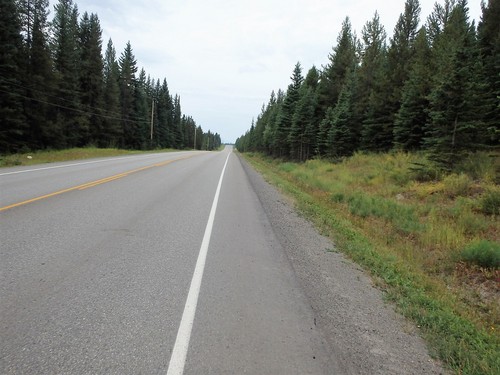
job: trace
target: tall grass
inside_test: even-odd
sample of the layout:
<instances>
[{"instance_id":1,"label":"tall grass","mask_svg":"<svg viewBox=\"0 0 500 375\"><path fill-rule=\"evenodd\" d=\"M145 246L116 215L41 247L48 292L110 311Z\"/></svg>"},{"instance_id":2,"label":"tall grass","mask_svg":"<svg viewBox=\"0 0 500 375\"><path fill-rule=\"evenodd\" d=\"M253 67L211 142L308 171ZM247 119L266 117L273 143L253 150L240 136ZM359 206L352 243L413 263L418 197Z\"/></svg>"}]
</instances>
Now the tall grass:
<instances>
[{"instance_id":1,"label":"tall grass","mask_svg":"<svg viewBox=\"0 0 500 375\"><path fill-rule=\"evenodd\" d=\"M500 274L498 267L500 226L498 212L499 190L496 184L499 159L481 153L468 159L455 174L443 175L420 154L393 153L381 155L357 154L338 163L319 160L312 160L302 164L282 163L256 155L250 161L273 182L296 199L298 207L315 222L322 231L333 237L338 247L371 273L403 313L419 325L434 351L451 368L460 374L500 374L500 313L498 289Z\"/></svg>"}]
</instances>

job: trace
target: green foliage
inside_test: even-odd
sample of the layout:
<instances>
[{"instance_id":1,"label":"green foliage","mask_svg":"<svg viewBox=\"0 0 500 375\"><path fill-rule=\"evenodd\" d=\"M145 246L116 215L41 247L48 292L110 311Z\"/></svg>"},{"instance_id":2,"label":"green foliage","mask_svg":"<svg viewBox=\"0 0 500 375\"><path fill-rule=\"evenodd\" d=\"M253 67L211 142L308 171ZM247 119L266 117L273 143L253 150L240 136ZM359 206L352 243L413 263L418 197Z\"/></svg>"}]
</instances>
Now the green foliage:
<instances>
[{"instance_id":1,"label":"green foliage","mask_svg":"<svg viewBox=\"0 0 500 375\"><path fill-rule=\"evenodd\" d=\"M22 99L23 92L20 86L24 73L22 61L24 61L22 39L20 33L21 27L19 19L19 15L13 0L2 0L0 3L0 44L1 48L0 59L0 116L1 120L0 127L0 150L5 150L9 152L14 152L20 150L23 146L24 141L27 134L27 128L22 108L23 104Z\"/></svg>"},{"instance_id":2,"label":"green foliage","mask_svg":"<svg viewBox=\"0 0 500 375\"><path fill-rule=\"evenodd\" d=\"M351 195L347 200L349 209L352 214L365 218L371 216L379 217L387 220L393 224L398 229L405 233L412 233L421 231L424 226L420 224L416 216L413 208L402 205L390 200L379 197L370 196L360 193Z\"/></svg>"},{"instance_id":3,"label":"green foliage","mask_svg":"<svg viewBox=\"0 0 500 375\"><path fill-rule=\"evenodd\" d=\"M127 149L174 148L192 148L219 149L221 142L220 135L211 133L204 133L191 117L182 115L179 96L170 96L166 82L161 85L147 75L143 69L137 77L137 63L129 42L118 60L111 39L108 43L104 58L102 54L102 32L97 14L84 13L80 18L77 6L73 0L59 0L55 3L53 20L49 21L49 0L22 1L4 0L0 3L0 42L2 49L0 60L0 115L1 119L0 138L0 154L7 154L24 150L57 149L78 146L96 145L100 147L120 146ZM154 131L151 140L151 126Z\"/></svg>"},{"instance_id":4,"label":"green foliage","mask_svg":"<svg viewBox=\"0 0 500 375\"><path fill-rule=\"evenodd\" d=\"M481 201L481 209L483 213L490 215L495 215L500 216L500 190L496 189L493 189L488 191L482 196Z\"/></svg>"},{"instance_id":5,"label":"green foliage","mask_svg":"<svg viewBox=\"0 0 500 375\"><path fill-rule=\"evenodd\" d=\"M467 262L478 265L482 267L493 268L500 269L500 245L498 242L494 242L486 240L481 240L472 243L464 249L461 255L461 259Z\"/></svg>"},{"instance_id":6,"label":"green foliage","mask_svg":"<svg viewBox=\"0 0 500 375\"><path fill-rule=\"evenodd\" d=\"M342 158L360 151L383 152L392 150L423 151L431 161L414 165L409 174L393 174L402 186L412 174L419 181L438 180L442 174L463 172L474 178L482 178L486 172L496 181L498 173L485 165L470 164L480 168L471 174L465 162L482 150L497 152L500 132L498 127L500 87L500 25L497 21L500 10L497 0L491 0L483 8L483 15L477 32L474 23L469 20L467 1L446 0L443 5L437 3L425 26L418 29L421 8L418 0L407 0L387 47L386 34L377 12L365 25L359 40L352 30L349 18L344 21L335 46L318 78L318 71L313 67L305 80L297 80L297 65L287 92L278 101L273 92L268 104L262 106L262 110L250 130L236 141L240 151L262 151L272 156L302 161L319 157Z\"/></svg>"},{"instance_id":7,"label":"green foliage","mask_svg":"<svg viewBox=\"0 0 500 375\"><path fill-rule=\"evenodd\" d=\"M460 174L455 174L447 175L443 180L444 188L443 192L452 198L459 196L467 196L471 188L473 182L471 178L467 175L463 173Z\"/></svg>"},{"instance_id":8,"label":"green foliage","mask_svg":"<svg viewBox=\"0 0 500 375\"><path fill-rule=\"evenodd\" d=\"M445 215L440 215L441 205L434 202L435 197L429 197L429 207L416 196L417 207L411 205L411 193L401 201L392 201L385 197L390 179L379 178L376 185L367 184L364 177L369 174L375 176L395 165L420 160L421 156L410 158L406 154L390 155L362 155L358 153L338 164L333 164L320 159L301 164L274 162L255 154L249 161L284 192L295 199L298 209L315 223L322 232L330 236L335 242L337 250L345 253L373 275L375 283L381 286L389 300L394 302L400 312L419 326L422 334L430 344L431 351L443 361L450 369L458 374L497 374L500 366L497 316L489 303L475 306L464 303L465 288L449 284L455 279L437 267L447 260L453 264L449 267L453 270L457 256L450 256L449 240L456 241L460 229ZM475 205L466 198L458 198L453 209L453 216L461 216L468 211L470 217L459 226L468 224L472 217L471 209ZM438 241L439 235L432 237L428 246L421 240L430 232L439 232L445 241ZM494 222L480 215L483 222L477 229ZM433 182L428 184L415 184L424 188L433 187L437 183ZM351 211L364 215L364 219L357 218ZM442 196L445 209L449 198ZM422 224L411 228L423 216ZM457 249L463 249L463 241L458 243ZM439 253L438 248L442 245L446 252ZM496 244L482 247L498 248ZM328 191L330 199L324 199ZM321 192L316 190L322 184Z\"/></svg>"}]
</instances>

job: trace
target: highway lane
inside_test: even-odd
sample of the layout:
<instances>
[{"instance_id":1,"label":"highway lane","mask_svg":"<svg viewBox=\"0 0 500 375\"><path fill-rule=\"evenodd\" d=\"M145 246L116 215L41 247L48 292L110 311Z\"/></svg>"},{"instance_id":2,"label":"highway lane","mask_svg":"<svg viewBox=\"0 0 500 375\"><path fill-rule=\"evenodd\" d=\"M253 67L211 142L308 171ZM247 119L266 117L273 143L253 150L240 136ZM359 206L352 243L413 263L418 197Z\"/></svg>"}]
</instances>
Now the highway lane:
<instances>
[{"instance_id":1,"label":"highway lane","mask_svg":"<svg viewBox=\"0 0 500 375\"><path fill-rule=\"evenodd\" d=\"M204 153L197 151L158 153L122 156L118 157L94 159L45 164L33 166L6 168L0 168L0 207L23 201L88 183L130 172L136 171L153 166L199 155Z\"/></svg>"},{"instance_id":2,"label":"highway lane","mask_svg":"<svg viewBox=\"0 0 500 375\"><path fill-rule=\"evenodd\" d=\"M271 228L261 205L246 177L238 158L227 149L218 153L196 153L195 157L183 158L187 154L163 154L157 158L126 159L0 176L3 206L151 165L159 164L83 190L76 189L0 212L1 245L0 292L0 373L46 374L59 373L75 373L158 374L167 372L196 263L223 167L227 159L227 167L223 178L184 369L185 374L228 374L237 373L260 374L319 374L341 373L330 349L314 326L314 315ZM165 157L179 160L164 165Z\"/></svg>"}]
</instances>

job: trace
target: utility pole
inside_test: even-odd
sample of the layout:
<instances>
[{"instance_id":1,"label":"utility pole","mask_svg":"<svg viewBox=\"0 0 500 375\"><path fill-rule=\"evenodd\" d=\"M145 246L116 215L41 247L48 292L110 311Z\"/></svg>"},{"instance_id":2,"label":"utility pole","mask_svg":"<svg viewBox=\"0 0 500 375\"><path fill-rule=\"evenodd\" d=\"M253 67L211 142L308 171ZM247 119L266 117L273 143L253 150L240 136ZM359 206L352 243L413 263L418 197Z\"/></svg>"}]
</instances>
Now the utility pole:
<instances>
[{"instance_id":1,"label":"utility pole","mask_svg":"<svg viewBox=\"0 0 500 375\"><path fill-rule=\"evenodd\" d=\"M197 128L195 124L194 140L194 150L196 150L196 138Z\"/></svg>"}]
</instances>

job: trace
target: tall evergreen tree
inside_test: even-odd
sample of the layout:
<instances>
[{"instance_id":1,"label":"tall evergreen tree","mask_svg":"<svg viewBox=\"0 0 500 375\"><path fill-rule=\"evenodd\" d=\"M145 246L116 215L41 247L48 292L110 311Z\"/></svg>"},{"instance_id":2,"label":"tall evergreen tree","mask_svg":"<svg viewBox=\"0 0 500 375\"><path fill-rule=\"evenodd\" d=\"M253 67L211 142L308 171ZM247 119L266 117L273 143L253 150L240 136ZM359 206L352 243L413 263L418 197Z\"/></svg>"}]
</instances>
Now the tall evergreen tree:
<instances>
[{"instance_id":1,"label":"tall evergreen tree","mask_svg":"<svg viewBox=\"0 0 500 375\"><path fill-rule=\"evenodd\" d=\"M0 153L8 153L17 151L24 146L28 131L23 113L23 91L21 86L23 74L22 65L24 55L23 50L23 45L20 30L21 30L18 13L14 0L0 0L0 43L2 50L0 56Z\"/></svg>"},{"instance_id":2,"label":"tall evergreen tree","mask_svg":"<svg viewBox=\"0 0 500 375\"><path fill-rule=\"evenodd\" d=\"M58 109L53 130L56 135L54 138L57 143L52 146L56 147L65 147L84 146L88 140L88 120L82 114L81 100L79 87L80 83L80 54L78 40L78 9L72 0L60 0L55 6L55 15L52 23L54 63L56 78L56 91Z\"/></svg>"},{"instance_id":3,"label":"tall evergreen tree","mask_svg":"<svg viewBox=\"0 0 500 375\"><path fill-rule=\"evenodd\" d=\"M404 13L401 14L395 27L393 38L391 38L390 45L387 56L388 71L390 71L388 83L390 87L390 95L386 104L387 110L389 113L390 121L393 125L395 116L401 106L402 98L402 89L409 76L410 69L415 51L414 45L418 30L420 10L420 5L418 0L406 0Z\"/></svg>"},{"instance_id":4,"label":"tall evergreen tree","mask_svg":"<svg viewBox=\"0 0 500 375\"><path fill-rule=\"evenodd\" d=\"M119 59L119 78L120 98L121 116L123 139L122 137L121 146L127 148L141 147L142 143L140 131L141 126L140 121L136 116L135 97L135 92L137 83L136 79L137 65L130 42L127 42L126 46Z\"/></svg>"},{"instance_id":5,"label":"tall evergreen tree","mask_svg":"<svg viewBox=\"0 0 500 375\"><path fill-rule=\"evenodd\" d=\"M415 42L415 53L413 58L408 80L405 83L402 93L402 103L400 108L396 115L394 129L394 138L396 147L407 151L420 149L422 146L422 142L424 134L424 125L430 121L427 112L429 105L428 95L430 94L431 84L431 72L429 66L429 62L431 59L431 52L427 37L426 29L422 27L419 32Z\"/></svg>"},{"instance_id":6,"label":"tall evergreen tree","mask_svg":"<svg viewBox=\"0 0 500 375\"><path fill-rule=\"evenodd\" d=\"M355 77L355 71L352 71L348 76L340 94L338 101L333 111L329 111L329 116L325 119L329 121L327 139L328 155L335 157L352 156L358 145L357 140L359 136L356 132L357 127L355 125L354 120L352 99L356 84Z\"/></svg>"},{"instance_id":7,"label":"tall evergreen tree","mask_svg":"<svg viewBox=\"0 0 500 375\"><path fill-rule=\"evenodd\" d=\"M159 147L164 148L169 147L172 143L173 132L172 127L172 99L170 95L169 90L166 79L165 78L162 84L158 91L158 99L157 101L158 105L157 109L158 113L158 127ZM158 82L159 85L159 79Z\"/></svg>"},{"instance_id":8,"label":"tall evergreen tree","mask_svg":"<svg viewBox=\"0 0 500 375\"><path fill-rule=\"evenodd\" d=\"M86 114L87 120L89 123L89 141L97 145L101 137L102 129L102 110L104 102L103 97L104 84L103 79L103 61L101 53L102 49L102 32L97 15L93 14L89 15L85 12L80 24L80 49L81 53L80 76L81 101L82 107Z\"/></svg>"},{"instance_id":9,"label":"tall evergreen tree","mask_svg":"<svg viewBox=\"0 0 500 375\"><path fill-rule=\"evenodd\" d=\"M275 136L277 124L277 119L280 112L281 108L284 98L284 93L280 88L276 95L273 89L270 98L266 108L266 114L263 133L263 145L268 154L273 154L275 149Z\"/></svg>"},{"instance_id":10,"label":"tall evergreen tree","mask_svg":"<svg viewBox=\"0 0 500 375\"><path fill-rule=\"evenodd\" d=\"M484 142L488 145L493 146L497 145L500 140L500 70L500 0L489 0L487 5L483 3L482 8L482 16L481 21L478 26L478 32L479 44L482 66L480 77L482 85L481 105L480 107L485 128L485 137Z\"/></svg>"},{"instance_id":11,"label":"tall evergreen tree","mask_svg":"<svg viewBox=\"0 0 500 375\"><path fill-rule=\"evenodd\" d=\"M26 41L27 57L27 66L24 84L26 88L26 94L25 111L26 119L30 129L30 133L28 147L34 149L43 149L51 146L57 142L53 129L53 120L55 112L55 108L50 104L54 101L54 88L55 80L53 72L53 67L48 40L48 23L47 19L48 13L48 1L44 0L39 0L31 2L22 1L26 5L30 4L25 12L32 12L32 24L29 28L31 31L31 37L30 47Z\"/></svg>"},{"instance_id":12,"label":"tall evergreen tree","mask_svg":"<svg viewBox=\"0 0 500 375\"><path fill-rule=\"evenodd\" d=\"M476 51L476 42L474 25L469 22L468 15L467 0L461 0L452 10L449 21L444 28L442 33L436 38L433 50L433 56L439 69L434 73L433 88L430 95L430 121L426 128L425 145L431 151L431 155L434 160L440 163L442 167L447 169L452 168L465 152L477 149L480 138L478 132L481 128L473 101L471 99L477 97L477 84L475 66L478 57Z\"/></svg>"},{"instance_id":13,"label":"tall evergreen tree","mask_svg":"<svg viewBox=\"0 0 500 375\"><path fill-rule=\"evenodd\" d=\"M119 66L116 57L116 52L111 39L108 42L104 60L103 73L104 85L103 100L105 111L103 117L101 132L98 144L102 147L117 147L123 139L123 129L120 121L121 117L120 98L120 90L119 83L120 77Z\"/></svg>"},{"instance_id":14,"label":"tall evergreen tree","mask_svg":"<svg viewBox=\"0 0 500 375\"><path fill-rule=\"evenodd\" d=\"M303 81L302 70L300 63L296 63L295 67L291 78L292 82L289 86L277 121L274 144L275 144L275 151L278 156L288 156L290 152L290 148L289 135L292 124L292 119L295 111L296 105L300 97L299 91Z\"/></svg>"},{"instance_id":15,"label":"tall evergreen tree","mask_svg":"<svg viewBox=\"0 0 500 375\"><path fill-rule=\"evenodd\" d=\"M290 150L290 154L293 159L304 161L309 158L315 148L317 131L316 126L317 119L315 115L318 106L316 89L319 81L319 74L314 66L308 73L304 82L299 89L299 96L293 116L289 136Z\"/></svg>"},{"instance_id":16,"label":"tall evergreen tree","mask_svg":"<svg viewBox=\"0 0 500 375\"><path fill-rule=\"evenodd\" d=\"M181 128L182 124L181 125L182 114L181 109L180 96L176 94L173 100L172 121L172 135L173 133L171 148L183 148L183 133Z\"/></svg>"},{"instance_id":17,"label":"tall evergreen tree","mask_svg":"<svg viewBox=\"0 0 500 375\"><path fill-rule=\"evenodd\" d=\"M139 74L134 92L134 114L137 124L136 132L132 144L132 148L137 149L145 149L153 147L153 141L151 137L151 107L149 103L152 98L148 98L146 82L147 77L144 69L142 68Z\"/></svg>"},{"instance_id":18,"label":"tall evergreen tree","mask_svg":"<svg viewBox=\"0 0 500 375\"><path fill-rule=\"evenodd\" d=\"M342 28L337 38L337 44L329 56L329 62L322 72L319 88L319 104L323 114L327 111L328 107L335 106L345 81L348 72L352 70L359 62L358 49L358 42L356 37L353 32L349 17L346 17L342 24Z\"/></svg>"},{"instance_id":19,"label":"tall evergreen tree","mask_svg":"<svg viewBox=\"0 0 500 375\"><path fill-rule=\"evenodd\" d=\"M356 111L363 114L361 137L361 145L363 149L374 151L386 151L392 147L392 120L390 110L386 106L392 93L388 80L389 75L387 61L386 34L383 26L381 25L378 13L375 13L373 19L365 24L362 32L363 46L362 62L359 72L359 76L360 92L363 94L358 99Z\"/></svg>"}]
</instances>

